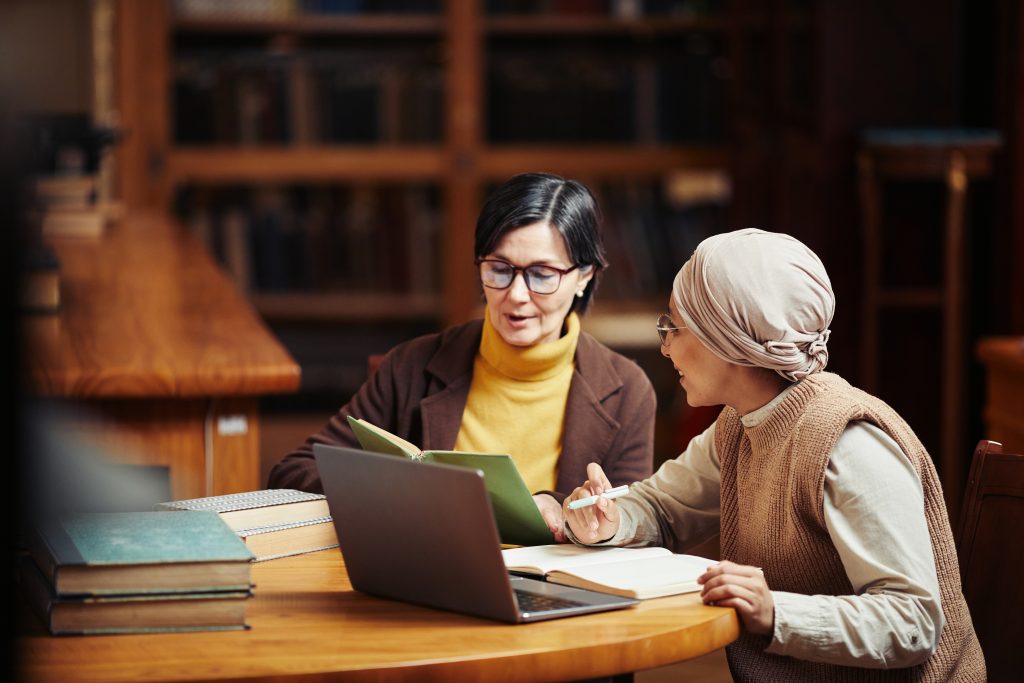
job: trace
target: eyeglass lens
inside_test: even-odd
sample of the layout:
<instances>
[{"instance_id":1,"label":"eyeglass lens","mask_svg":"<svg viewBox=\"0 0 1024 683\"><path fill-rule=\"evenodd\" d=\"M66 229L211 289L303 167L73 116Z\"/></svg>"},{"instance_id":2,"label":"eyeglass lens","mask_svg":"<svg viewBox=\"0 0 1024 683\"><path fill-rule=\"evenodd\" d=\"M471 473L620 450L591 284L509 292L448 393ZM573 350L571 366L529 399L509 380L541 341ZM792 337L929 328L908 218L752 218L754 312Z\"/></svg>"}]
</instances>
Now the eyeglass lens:
<instances>
[{"instance_id":1,"label":"eyeglass lens","mask_svg":"<svg viewBox=\"0 0 1024 683\"><path fill-rule=\"evenodd\" d=\"M667 314L662 314L657 321L656 326L662 345L667 344L668 334L679 329Z\"/></svg>"},{"instance_id":2,"label":"eyeglass lens","mask_svg":"<svg viewBox=\"0 0 1024 683\"><path fill-rule=\"evenodd\" d=\"M542 265L533 265L522 268L498 261L483 261L480 265L481 278L485 286L497 289L504 289L510 286L518 272L522 270L527 288L537 294L550 294L556 292L559 286L562 274L556 269Z\"/></svg>"}]
</instances>

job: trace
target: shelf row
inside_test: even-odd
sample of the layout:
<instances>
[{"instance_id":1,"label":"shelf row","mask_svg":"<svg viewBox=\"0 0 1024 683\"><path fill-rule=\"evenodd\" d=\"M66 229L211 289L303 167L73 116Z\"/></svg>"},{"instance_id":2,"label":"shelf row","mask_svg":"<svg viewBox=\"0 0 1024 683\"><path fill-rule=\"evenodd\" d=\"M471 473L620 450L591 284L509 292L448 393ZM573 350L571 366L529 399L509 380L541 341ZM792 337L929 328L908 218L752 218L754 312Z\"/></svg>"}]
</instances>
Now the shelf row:
<instances>
[{"instance_id":1,"label":"shelf row","mask_svg":"<svg viewBox=\"0 0 1024 683\"><path fill-rule=\"evenodd\" d=\"M469 252L454 259L450 237L453 231L472 231L472 225L443 226L444 191L435 183L370 183L364 180L360 183L189 185L178 190L175 203L178 219L197 235L266 318L282 320L395 320L438 319L443 313L442 269L448 260L473 260ZM649 302L666 296L675 273L700 240L726 229L725 218L730 189L727 176L676 172L654 180L602 182L591 184L603 216L603 234L609 267L602 275L599 298L603 305L623 307L624 302ZM475 274L469 269L457 286L466 292L480 289Z\"/></svg>"},{"instance_id":2,"label":"shelf row","mask_svg":"<svg viewBox=\"0 0 1024 683\"><path fill-rule=\"evenodd\" d=\"M396 38L371 40L359 38L280 48L250 41L206 40L176 41L172 75L171 136L176 145L313 144L387 144L440 143L445 137L453 86L447 70L445 48L441 41ZM481 87L477 106L481 139L488 144L705 144L725 141L726 103L731 67L726 40L719 36L696 33L677 39L653 40L640 46L609 43L590 36L538 45L528 40L501 40L489 45L479 73Z\"/></svg>"},{"instance_id":3,"label":"shelf row","mask_svg":"<svg viewBox=\"0 0 1024 683\"><path fill-rule=\"evenodd\" d=\"M667 146L640 145L623 146L493 146L482 149L470 159L453 159L447 150L439 146L394 145L390 146L332 146L176 147L171 150L166 161L166 178L175 186L191 182L216 183L255 182L326 182L334 180L396 181L435 180L457 162L463 170L475 170L484 180L503 180L517 173L541 170L576 177L597 178L654 177L682 169L722 170L728 165L729 155L725 149L717 145Z\"/></svg>"},{"instance_id":4,"label":"shelf row","mask_svg":"<svg viewBox=\"0 0 1024 683\"><path fill-rule=\"evenodd\" d=\"M283 30L322 33L359 31L440 32L447 3L441 0L177 0L174 4L174 25L177 30L198 32ZM490 31L535 32L594 30L629 31L677 31L697 27L723 28L720 21L725 8L722 0L489 0L478 8Z\"/></svg>"}]
</instances>

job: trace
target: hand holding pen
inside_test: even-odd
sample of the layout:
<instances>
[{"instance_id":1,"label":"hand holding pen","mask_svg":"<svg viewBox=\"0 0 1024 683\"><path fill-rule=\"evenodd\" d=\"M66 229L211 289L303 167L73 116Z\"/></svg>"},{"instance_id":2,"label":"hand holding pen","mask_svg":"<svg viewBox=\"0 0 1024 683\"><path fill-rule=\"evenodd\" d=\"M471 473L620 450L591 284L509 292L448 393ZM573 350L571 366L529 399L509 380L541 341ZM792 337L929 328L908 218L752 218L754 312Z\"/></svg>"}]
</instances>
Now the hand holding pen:
<instances>
[{"instance_id":1,"label":"hand holding pen","mask_svg":"<svg viewBox=\"0 0 1024 683\"><path fill-rule=\"evenodd\" d=\"M595 543L613 537L618 528L619 515L613 499L628 493L628 486L613 487L600 466L591 462L587 467L588 480L565 499L563 507L564 517L576 538L583 543Z\"/></svg>"},{"instance_id":2,"label":"hand holding pen","mask_svg":"<svg viewBox=\"0 0 1024 683\"><path fill-rule=\"evenodd\" d=\"M608 500L620 497L626 495L629 491L629 484L619 486L598 494L576 499L568 503L568 508L573 510L593 505L597 503L600 498L608 499Z\"/></svg>"}]
</instances>

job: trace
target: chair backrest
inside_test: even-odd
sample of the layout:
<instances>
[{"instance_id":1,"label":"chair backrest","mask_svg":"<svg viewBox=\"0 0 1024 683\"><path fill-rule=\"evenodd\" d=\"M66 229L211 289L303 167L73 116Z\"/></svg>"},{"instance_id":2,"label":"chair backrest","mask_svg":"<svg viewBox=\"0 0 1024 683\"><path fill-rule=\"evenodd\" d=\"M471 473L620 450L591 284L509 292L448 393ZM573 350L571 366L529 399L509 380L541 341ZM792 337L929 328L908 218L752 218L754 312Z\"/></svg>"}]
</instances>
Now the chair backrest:
<instances>
[{"instance_id":1,"label":"chair backrest","mask_svg":"<svg viewBox=\"0 0 1024 683\"><path fill-rule=\"evenodd\" d=\"M368 379L373 377L383 360L385 354L372 354L368 356L367 363L367 371L368 369L367 377Z\"/></svg>"},{"instance_id":2,"label":"chair backrest","mask_svg":"<svg viewBox=\"0 0 1024 683\"><path fill-rule=\"evenodd\" d=\"M1024 455L1004 453L999 442L981 440L975 449L961 513L956 541L964 594L985 656L990 681L1019 681L1024 673Z\"/></svg>"}]
</instances>

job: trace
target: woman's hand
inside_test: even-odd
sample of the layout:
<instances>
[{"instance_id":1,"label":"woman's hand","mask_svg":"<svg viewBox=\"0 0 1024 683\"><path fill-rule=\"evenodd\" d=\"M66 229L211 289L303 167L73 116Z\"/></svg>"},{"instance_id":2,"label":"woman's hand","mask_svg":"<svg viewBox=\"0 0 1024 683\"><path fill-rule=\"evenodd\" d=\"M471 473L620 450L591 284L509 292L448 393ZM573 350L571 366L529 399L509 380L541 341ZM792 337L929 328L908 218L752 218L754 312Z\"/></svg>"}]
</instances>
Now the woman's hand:
<instances>
[{"instance_id":1,"label":"woman's hand","mask_svg":"<svg viewBox=\"0 0 1024 683\"><path fill-rule=\"evenodd\" d=\"M549 529L552 533L556 542L561 543L567 542L564 531L564 521L562 507L552 495L542 493L533 495L533 499Z\"/></svg>"},{"instance_id":2,"label":"woman's hand","mask_svg":"<svg viewBox=\"0 0 1024 683\"><path fill-rule=\"evenodd\" d=\"M735 608L748 631L758 634L771 635L774 628L774 601L761 568L737 564L729 561L722 561L708 569L697 581L703 585L701 596L704 603Z\"/></svg>"},{"instance_id":3,"label":"woman's hand","mask_svg":"<svg viewBox=\"0 0 1024 683\"><path fill-rule=\"evenodd\" d=\"M565 520L579 540L584 543L596 543L610 538L615 535L619 525L619 515L614 501L601 498L595 504L573 510L568 507L569 503L577 499L599 494L614 488L607 478L602 469L597 463L590 463L587 467L588 480L565 499L562 508Z\"/></svg>"}]
</instances>

